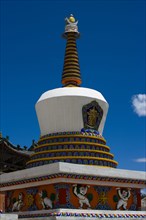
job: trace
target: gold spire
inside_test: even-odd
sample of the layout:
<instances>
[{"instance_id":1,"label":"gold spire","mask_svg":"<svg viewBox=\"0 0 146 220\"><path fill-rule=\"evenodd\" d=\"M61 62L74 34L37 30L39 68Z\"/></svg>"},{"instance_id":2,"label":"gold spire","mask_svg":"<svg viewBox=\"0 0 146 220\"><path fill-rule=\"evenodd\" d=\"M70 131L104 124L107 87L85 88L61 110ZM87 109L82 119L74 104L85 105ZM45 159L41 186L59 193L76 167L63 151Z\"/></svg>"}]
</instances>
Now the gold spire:
<instances>
[{"instance_id":1,"label":"gold spire","mask_svg":"<svg viewBox=\"0 0 146 220\"><path fill-rule=\"evenodd\" d=\"M65 53L64 64L62 76L62 82L63 86L67 87L68 86L79 86L81 83L81 79L79 63L78 56L77 48L76 43L76 39L79 38L78 25L77 27L78 21L77 22L72 14L71 13L70 17L65 19L66 23L65 30L65 34L64 32L63 36L67 41Z\"/></svg>"}]
</instances>

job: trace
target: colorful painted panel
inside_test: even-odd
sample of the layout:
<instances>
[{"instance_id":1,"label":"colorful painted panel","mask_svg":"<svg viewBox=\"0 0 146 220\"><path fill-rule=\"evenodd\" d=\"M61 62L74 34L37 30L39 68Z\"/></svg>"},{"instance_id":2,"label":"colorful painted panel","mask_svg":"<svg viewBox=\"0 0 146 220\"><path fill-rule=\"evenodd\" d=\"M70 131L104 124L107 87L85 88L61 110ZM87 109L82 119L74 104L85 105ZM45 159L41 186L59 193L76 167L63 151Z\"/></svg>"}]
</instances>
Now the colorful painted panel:
<instances>
[{"instance_id":1,"label":"colorful painted panel","mask_svg":"<svg viewBox=\"0 0 146 220\"><path fill-rule=\"evenodd\" d=\"M61 184L53 184L35 187L10 191L6 192L6 211L9 212L25 211L46 210L60 208L84 209L105 210L136 210L140 209L138 200L139 194L139 190L135 189L124 188L120 188L104 186L99 186L75 184L59 183Z\"/></svg>"},{"instance_id":2,"label":"colorful painted panel","mask_svg":"<svg viewBox=\"0 0 146 220\"><path fill-rule=\"evenodd\" d=\"M48 185L46 186L35 187L31 188L21 189L13 191L9 191L7 192L6 201L6 211L10 211L14 212L21 211L32 211L44 209L53 209L55 206L56 196L56 192L53 185Z\"/></svg>"}]
</instances>

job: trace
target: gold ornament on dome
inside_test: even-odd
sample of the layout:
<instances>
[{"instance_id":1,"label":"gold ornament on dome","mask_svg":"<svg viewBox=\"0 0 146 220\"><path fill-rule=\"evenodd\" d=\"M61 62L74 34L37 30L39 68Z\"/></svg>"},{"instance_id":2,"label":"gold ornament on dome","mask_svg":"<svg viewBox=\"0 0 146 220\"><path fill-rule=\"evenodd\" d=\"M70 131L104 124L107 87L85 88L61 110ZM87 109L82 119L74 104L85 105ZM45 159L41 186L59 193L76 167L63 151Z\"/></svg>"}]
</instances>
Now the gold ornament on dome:
<instances>
[{"instance_id":1,"label":"gold ornament on dome","mask_svg":"<svg viewBox=\"0 0 146 220\"><path fill-rule=\"evenodd\" d=\"M96 124L97 119L98 115L98 113L96 109L95 110L95 106L94 108L89 110L89 112L87 112L88 116L88 125L92 127L94 127Z\"/></svg>"},{"instance_id":2,"label":"gold ornament on dome","mask_svg":"<svg viewBox=\"0 0 146 220\"><path fill-rule=\"evenodd\" d=\"M103 115L103 110L100 105L96 101L92 101L92 102L88 104L83 106L82 111L83 118L84 128L87 129L92 129L98 131L98 129L100 125Z\"/></svg>"}]
</instances>

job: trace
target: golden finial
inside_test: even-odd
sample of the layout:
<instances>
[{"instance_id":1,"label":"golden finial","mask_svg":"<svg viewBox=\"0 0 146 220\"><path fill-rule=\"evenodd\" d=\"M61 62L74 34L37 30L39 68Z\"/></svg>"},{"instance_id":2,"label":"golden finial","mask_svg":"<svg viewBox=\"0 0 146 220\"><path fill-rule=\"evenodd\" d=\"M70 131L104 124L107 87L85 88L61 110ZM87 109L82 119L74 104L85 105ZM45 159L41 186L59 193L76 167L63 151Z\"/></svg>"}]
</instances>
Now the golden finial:
<instances>
[{"instance_id":1,"label":"golden finial","mask_svg":"<svg viewBox=\"0 0 146 220\"><path fill-rule=\"evenodd\" d=\"M75 23L75 19L72 13L69 18L69 20L71 23Z\"/></svg>"},{"instance_id":2,"label":"golden finial","mask_svg":"<svg viewBox=\"0 0 146 220\"><path fill-rule=\"evenodd\" d=\"M70 32L72 32L76 33L76 37L78 38L79 37L78 26L77 27L78 21L77 22L75 18L72 13L68 19L66 16L65 21L66 22L65 29L65 33L63 35L66 39L66 34Z\"/></svg>"}]
</instances>

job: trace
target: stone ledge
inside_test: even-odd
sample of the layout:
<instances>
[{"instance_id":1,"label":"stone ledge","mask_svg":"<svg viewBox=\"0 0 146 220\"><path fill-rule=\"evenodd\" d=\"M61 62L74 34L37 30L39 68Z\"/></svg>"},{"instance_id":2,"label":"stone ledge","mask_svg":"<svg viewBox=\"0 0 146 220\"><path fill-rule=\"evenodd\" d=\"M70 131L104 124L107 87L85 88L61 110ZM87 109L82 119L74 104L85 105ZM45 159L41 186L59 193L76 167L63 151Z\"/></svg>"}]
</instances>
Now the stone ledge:
<instances>
[{"instance_id":1,"label":"stone ledge","mask_svg":"<svg viewBox=\"0 0 146 220\"><path fill-rule=\"evenodd\" d=\"M18 215L16 214L0 214L0 220L18 220ZM25 218L25 220L26 220L26 219Z\"/></svg>"},{"instance_id":2,"label":"stone ledge","mask_svg":"<svg viewBox=\"0 0 146 220\"><path fill-rule=\"evenodd\" d=\"M74 220L80 220L85 219L83 220L94 219L104 219L106 220L111 219L115 220L119 219L122 220L131 220L138 219L143 220L141 219L146 219L146 213L143 211L132 211L104 210L93 210L73 209L55 209L53 210L43 210L39 211L23 212L19 212L19 218L22 220L33 220L37 218L37 220L46 220L44 219L51 220L56 220L58 219L65 220L69 219Z\"/></svg>"},{"instance_id":3,"label":"stone ledge","mask_svg":"<svg viewBox=\"0 0 146 220\"><path fill-rule=\"evenodd\" d=\"M145 177L146 173L142 171L137 171L127 170L108 168L102 168L97 166L83 165L66 163L62 162L52 164L26 169L20 171L16 171L14 172L1 174L1 184L19 181L31 178L40 177L46 175L50 175L62 173L67 174L71 174L82 175L86 176L86 175L111 178L117 178L133 180L138 180L145 181Z\"/></svg>"}]
</instances>

